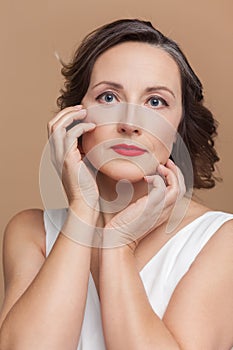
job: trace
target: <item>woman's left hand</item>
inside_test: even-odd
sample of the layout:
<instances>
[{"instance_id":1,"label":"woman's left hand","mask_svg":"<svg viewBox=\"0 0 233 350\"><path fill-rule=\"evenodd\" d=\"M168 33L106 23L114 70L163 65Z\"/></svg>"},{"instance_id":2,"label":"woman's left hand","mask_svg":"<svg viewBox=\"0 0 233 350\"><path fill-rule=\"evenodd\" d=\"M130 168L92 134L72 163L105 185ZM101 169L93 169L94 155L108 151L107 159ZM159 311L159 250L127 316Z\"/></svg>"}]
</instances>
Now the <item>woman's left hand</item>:
<instances>
[{"instance_id":1,"label":"woman's left hand","mask_svg":"<svg viewBox=\"0 0 233 350\"><path fill-rule=\"evenodd\" d=\"M169 219L172 211L177 200L181 199L184 195L186 191L183 175L178 167L169 159L165 166L163 165L159 165L157 170L159 174L145 177L145 181L148 183L149 189L149 193L130 205L112 218L110 222L104 227L103 247L113 247L125 245L129 246L134 253L139 241L157 227Z\"/></svg>"}]
</instances>

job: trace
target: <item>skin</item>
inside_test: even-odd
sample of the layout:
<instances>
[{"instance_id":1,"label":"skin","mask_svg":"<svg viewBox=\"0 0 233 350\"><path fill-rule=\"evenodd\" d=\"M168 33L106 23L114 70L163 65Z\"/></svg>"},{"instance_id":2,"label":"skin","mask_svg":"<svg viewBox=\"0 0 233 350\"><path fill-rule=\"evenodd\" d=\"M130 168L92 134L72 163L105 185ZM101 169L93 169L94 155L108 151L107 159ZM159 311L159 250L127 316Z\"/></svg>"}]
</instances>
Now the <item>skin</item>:
<instances>
[{"instance_id":1,"label":"skin","mask_svg":"<svg viewBox=\"0 0 233 350\"><path fill-rule=\"evenodd\" d=\"M76 349L81 328L90 269L100 297L103 327L107 349L188 349L229 349L233 342L232 317L233 302L229 290L233 290L233 241L233 222L229 221L221 227L205 246L175 290L162 321L152 310L146 296L139 272L164 244L182 228L209 209L192 201L182 221L170 235L164 234L167 221L178 195L183 193L183 183L177 167L169 161L167 149L147 132L125 124L98 126L85 122L86 113L82 106L66 108L53 118L48 125L48 133L52 138L53 162L59 174L66 153L62 178L71 211L91 226L100 225L106 233L108 228L114 229L115 235L119 234L121 219L126 223L126 231L133 230L130 218L140 211L146 203L154 212L138 222L142 237L135 237L135 241L114 249L91 249L69 239L66 230L68 226L79 232L83 229L69 214L65 224L49 256L45 260L45 234L41 210L30 210L17 214L7 226L4 241L4 262L6 295L1 315L0 349ZM168 106L158 104L155 108L177 128L181 114L181 91L179 70L171 57L160 49L141 43L129 43L116 46L99 57L94 67L89 88L82 102L85 107L107 102L95 99L99 93L108 92L111 86L98 86L98 90L91 87L104 80L109 80L124 86L120 91L114 90L118 97L118 102L134 103L149 108L148 99L151 95L164 98L169 92L160 89L147 94L144 89L153 86L165 86L172 91ZM165 183L158 174L144 179L144 174L131 162L113 160L101 168L96 184L89 169L83 166L82 157L74 141L83 134L83 151L88 154L93 147L106 140L117 138L136 140L150 149L161 164L155 170L165 178ZM98 194L109 200L114 199L116 182L122 175L132 181L134 188L134 195L127 208L117 213L98 213ZM164 200L164 207L159 220L152 231L147 229L146 222L158 214L156 207ZM74 120L84 121L67 132L65 128ZM77 170L83 175L77 185ZM186 199L182 198L179 202L180 208ZM152 188L147 194L148 182ZM214 286L210 295L209 286ZM89 206L84 199L88 196Z\"/></svg>"},{"instance_id":2,"label":"skin","mask_svg":"<svg viewBox=\"0 0 233 350\"><path fill-rule=\"evenodd\" d=\"M145 107L158 112L176 129L179 124L182 112L181 99L181 91L180 74L177 66L173 59L162 50L146 44L146 56L144 51L139 51L140 43L119 44L101 55L95 64L92 73L89 88L82 102L85 107L91 107L96 105L111 104L116 105L120 102L130 103ZM95 146L103 142L120 137L124 140L132 140L139 143L147 149L149 149L158 161L158 163L165 164L167 161L170 153L163 144L147 131L140 128L135 128L125 123L121 123L97 127L91 134L83 135L83 149L86 155ZM134 182L141 181L144 174L131 162L113 160L101 168L101 172L111 179L116 180L122 177ZM112 102L106 102L106 96L101 95L107 92L112 96ZM153 97L155 97L157 102L157 106L152 105ZM131 55L134 48L138 55ZM167 107L161 99L164 99L169 105ZM154 88L147 93L147 89L154 87ZM121 177L119 177L119 169L121 169ZM115 83L122 87L113 86Z\"/></svg>"}]
</instances>

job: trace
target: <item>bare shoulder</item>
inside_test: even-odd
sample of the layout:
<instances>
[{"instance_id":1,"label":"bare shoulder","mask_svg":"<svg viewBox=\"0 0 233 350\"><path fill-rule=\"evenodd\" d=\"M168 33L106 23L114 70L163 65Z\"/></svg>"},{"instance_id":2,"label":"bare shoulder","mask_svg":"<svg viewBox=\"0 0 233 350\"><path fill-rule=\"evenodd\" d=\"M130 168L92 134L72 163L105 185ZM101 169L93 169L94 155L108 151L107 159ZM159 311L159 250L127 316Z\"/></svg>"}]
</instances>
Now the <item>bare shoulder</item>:
<instances>
[{"instance_id":1,"label":"bare shoulder","mask_svg":"<svg viewBox=\"0 0 233 350\"><path fill-rule=\"evenodd\" d=\"M42 253L45 253L45 232L43 218L43 210L39 209L28 209L20 212L13 216L7 225L5 231L4 235L3 254L6 249L17 249L17 251L20 251L20 247L22 247L26 244L32 245L36 245L40 249Z\"/></svg>"},{"instance_id":2,"label":"bare shoulder","mask_svg":"<svg viewBox=\"0 0 233 350\"><path fill-rule=\"evenodd\" d=\"M6 227L3 242L3 261L5 285L6 288L9 282L13 277L16 270L19 270L26 260L31 262L33 267L33 262L38 260L42 261L45 256L45 231L43 221L43 211L40 209L28 209L18 213L14 216L11 219Z\"/></svg>"},{"instance_id":3,"label":"bare shoulder","mask_svg":"<svg viewBox=\"0 0 233 350\"><path fill-rule=\"evenodd\" d=\"M13 216L7 225L4 233L3 246L3 266L4 274L5 296L0 317L0 322L9 310L30 284L40 269L44 262L45 258L45 232L43 218L43 210L39 209L29 209L20 212Z\"/></svg>"},{"instance_id":4,"label":"bare shoulder","mask_svg":"<svg viewBox=\"0 0 233 350\"><path fill-rule=\"evenodd\" d=\"M222 226L221 226L217 232L217 234L225 236L232 239L233 237L233 213L232 215L232 219L231 217L228 221L224 222Z\"/></svg>"},{"instance_id":5,"label":"bare shoulder","mask_svg":"<svg viewBox=\"0 0 233 350\"><path fill-rule=\"evenodd\" d=\"M181 344L184 344L184 348L197 349L195 348L216 349L229 349L233 344L233 313L232 315L233 303L232 293L233 287L233 220L230 216L228 221L224 222L221 226L209 240L194 261L189 270L179 283L176 288L170 301L168 308L164 317L164 321L177 337ZM188 339L195 339L191 347ZM201 331L205 328L205 332Z\"/></svg>"},{"instance_id":6,"label":"bare shoulder","mask_svg":"<svg viewBox=\"0 0 233 350\"><path fill-rule=\"evenodd\" d=\"M226 255L229 254L233 257L233 215L231 220L231 218L224 222L211 238L204 247L200 253L197 258L197 260L202 258L202 256L206 256L207 259L209 254L211 256L214 255L216 259L224 259L228 256Z\"/></svg>"}]
</instances>

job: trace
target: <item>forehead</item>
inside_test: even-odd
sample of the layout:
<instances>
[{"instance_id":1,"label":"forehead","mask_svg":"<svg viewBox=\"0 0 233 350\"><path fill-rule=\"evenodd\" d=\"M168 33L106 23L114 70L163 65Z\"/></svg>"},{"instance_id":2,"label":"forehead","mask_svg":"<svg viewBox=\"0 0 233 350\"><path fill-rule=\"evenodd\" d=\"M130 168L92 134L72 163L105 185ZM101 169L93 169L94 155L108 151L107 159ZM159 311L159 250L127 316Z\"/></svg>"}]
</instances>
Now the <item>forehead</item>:
<instances>
[{"instance_id":1,"label":"forehead","mask_svg":"<svg viewBox=\"0 0 233 350\"><path fill-rule=\"evenodd\" d=\"M179 68L174 59L165 51L161 48L150 44L137 42L126 42L117 45L107 50L99 56L94 65L91 77L91 82L94 84L100 80L114 80L118 81L120 80L134 83L137 82L141 84L165 84L176 90L180 90L181 81Z\"/></svg>"}]
</instances>

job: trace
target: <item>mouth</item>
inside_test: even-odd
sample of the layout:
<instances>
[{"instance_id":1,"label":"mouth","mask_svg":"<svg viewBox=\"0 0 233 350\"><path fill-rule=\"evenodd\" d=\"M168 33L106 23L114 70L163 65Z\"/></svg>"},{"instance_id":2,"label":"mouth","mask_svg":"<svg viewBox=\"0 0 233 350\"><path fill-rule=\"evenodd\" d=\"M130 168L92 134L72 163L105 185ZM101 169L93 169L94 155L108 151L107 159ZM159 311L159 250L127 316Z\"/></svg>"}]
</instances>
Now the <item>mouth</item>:
<instances>
[{"instance_id":1,"label":"mouth","mask_svg":"<svg viewBox=\"0 0 233 350\"><path fill-rule=\"evenodd\" d=\"M112 149L117 153L126 156L138 156L143 154L147 152L146 150L133 145L121 144L117 144L119 145L112 146L111 149Z\"/></svg>"}]
</instances>

